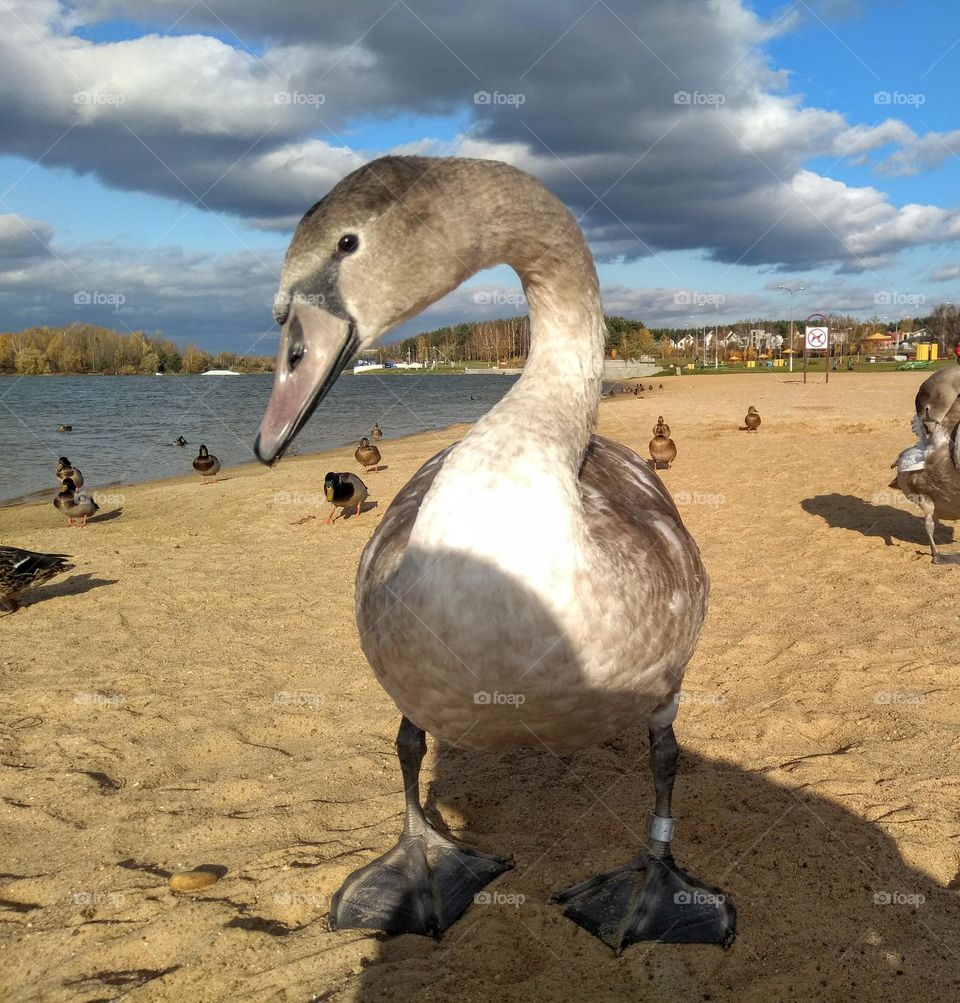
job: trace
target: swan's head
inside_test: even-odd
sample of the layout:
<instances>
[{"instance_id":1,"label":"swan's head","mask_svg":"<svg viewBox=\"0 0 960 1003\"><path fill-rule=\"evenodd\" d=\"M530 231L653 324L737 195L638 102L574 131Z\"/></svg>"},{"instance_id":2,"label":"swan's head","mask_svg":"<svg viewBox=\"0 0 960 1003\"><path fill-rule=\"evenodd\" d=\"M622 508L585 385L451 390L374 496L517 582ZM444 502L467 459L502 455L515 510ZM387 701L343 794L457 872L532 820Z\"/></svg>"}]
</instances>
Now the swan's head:
<instances>
[{"instance_id":1,"label":"swan's head","mask_svg":"<svg viewBox=\"0 0 960 1003\"><path fill-rule=\"evenodd\" d=\"M503 163L447 158L389 157L368 163L342 180L301 218L286 256L273 312L281 328L273 391L254 447L259 459L268 463L280 456L343 370L361 350L371 347L390 328L413 316L480 269L506 260L512 264L518 226L537 237L539 229L547 231L551 208L567 217L566 209L533 178Z\"/></svg>"}]
</instances>

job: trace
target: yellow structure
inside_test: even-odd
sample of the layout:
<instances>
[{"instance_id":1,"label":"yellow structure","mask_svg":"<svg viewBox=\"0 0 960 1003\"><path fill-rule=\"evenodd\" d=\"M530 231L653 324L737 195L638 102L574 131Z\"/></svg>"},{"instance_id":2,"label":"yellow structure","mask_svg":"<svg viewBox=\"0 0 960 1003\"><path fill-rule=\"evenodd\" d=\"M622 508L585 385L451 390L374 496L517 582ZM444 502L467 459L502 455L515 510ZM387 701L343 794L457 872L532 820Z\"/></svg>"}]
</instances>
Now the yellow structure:
<instances>
[{"instance_id":1,"label":"yellow structure","mask_svg":"<svg viewBox=\"0 0 960 1003\"><path fill-rule=\"evenodd\" d=\"M746 363L746 367L749 368L755 368L756 366L756 361L754 360L748 360Z\"/></svg>"},{"instance_id":2,"label":"yellow structure","mask_svg":"<svg viewBox=\"0 0 960 1003\"><path fill-rule=\"evenodd\" d=\"M939 346L937 342L932 342L929 347L929 357L932 362L938 360L938 354Z\"/></svg>"},{"instance_id":3,"label":"yellow structure","mask_svg":"<svg viewBox=\"0 0 960 1003\"><path fill-rule=\"evenodd\" d=\"M930 345L927 343L919 342L916 346L916 361L928 361L930 356Z\"/></svg>"},{"instance_id":4,"label":"yellow structure","mask_svg":"<svg viewBox=\"0 0 960 1003\"><path fill-rule=\"evenodd\" d=\"M773 367L784 367L784 360L781 358L773 360Z\"/></svg>"}]
</instances>

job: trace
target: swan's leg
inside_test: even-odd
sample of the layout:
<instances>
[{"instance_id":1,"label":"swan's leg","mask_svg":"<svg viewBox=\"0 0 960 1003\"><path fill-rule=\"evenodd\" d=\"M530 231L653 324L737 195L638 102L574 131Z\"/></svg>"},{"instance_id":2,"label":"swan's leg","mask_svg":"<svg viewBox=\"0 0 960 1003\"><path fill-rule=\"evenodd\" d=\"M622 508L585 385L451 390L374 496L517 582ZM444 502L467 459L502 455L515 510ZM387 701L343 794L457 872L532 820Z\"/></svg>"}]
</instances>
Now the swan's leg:
<instances>
[{"instance_id":1,"label":"swan's leg","mask_svg":"<svg viewBox=\"0 0 960 1003\"><path fill-rule=\"evenodd\" d=\"M672 793L679 751L671 723L664 725L652 723L650 729L650 756L656 791L655 812L651 817L648 846L641 857L623 866L603 873L556 894L553 899L563 905L564 914L619 953L631 944L646 940L670 943L718 943L728 948L735 938L736 909L719 889L704 883L680 869L672 858L671 845L674 823L671 813Z\"/></svg>"},{"instance_id":2,"label":"swan's leg","mask_svg":"<svg viewBox=\"0 0 960 1003\"><path fill-rule=\"evenodd\" d=\"M425 733L403 717L396 742L405 788L405 820L398 843L387 853L351 874L333 897L330 914L331 929L358 928L375 929L391 933L413 933L438 937L453 924L489 882L513 866L511 862L485 854L443 836L430 825L423 813L419 797L419 774L426 747Z\"/></svg>"},{"instance_id":3,"label":"swan's leg","mask_svg":"<svg viewBox=\"0 0 960 1003\"><path fill-rule=\"evenodd\" d=\"M944 554L939 551L936 545L934 537L936 526L935 520L932 511L925 511L924 522L927 535L930 543L932 558L932 563L940 565L960 563L960 554Z\"/></svg>"}]
</instances>

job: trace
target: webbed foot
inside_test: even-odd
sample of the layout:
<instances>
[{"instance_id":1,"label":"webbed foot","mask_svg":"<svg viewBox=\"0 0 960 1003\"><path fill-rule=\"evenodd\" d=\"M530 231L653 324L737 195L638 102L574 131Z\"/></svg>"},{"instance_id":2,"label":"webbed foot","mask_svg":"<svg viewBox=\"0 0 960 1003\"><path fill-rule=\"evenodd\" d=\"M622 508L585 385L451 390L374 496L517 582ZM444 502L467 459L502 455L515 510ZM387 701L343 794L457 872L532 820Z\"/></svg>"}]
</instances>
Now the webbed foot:
<instances>
[{"instance_id":1,"label":"webbed foot","mask_svg":"<svg viewBox=\"0 0 960 1003\"><path fill-rule=\"evenodd\" d=\"M333 897L329 920L331 929L357 928L376 929L392 934L411 933L439 938L462 914L486 885L514 865L510 861L491 856L450 840L428 827L419 835L402 835L399 842L387 853L350 875Z\"/></svg>"},{"instance_id":2,"label":"webbed foot","mask_svg":"<svg viewBox=\"0 0 960 1003\"><path fill-rule=\"evenodd\" d=\"M552 899L562 905L564 914L619 953L632 944L642 941L657 941L667 943L716 943L728 948L736 937L736 909L720 890L704 883L681 870L670 856L659 858L646 856L598 875L554 895Z\"/></svg>"}]
</instances>

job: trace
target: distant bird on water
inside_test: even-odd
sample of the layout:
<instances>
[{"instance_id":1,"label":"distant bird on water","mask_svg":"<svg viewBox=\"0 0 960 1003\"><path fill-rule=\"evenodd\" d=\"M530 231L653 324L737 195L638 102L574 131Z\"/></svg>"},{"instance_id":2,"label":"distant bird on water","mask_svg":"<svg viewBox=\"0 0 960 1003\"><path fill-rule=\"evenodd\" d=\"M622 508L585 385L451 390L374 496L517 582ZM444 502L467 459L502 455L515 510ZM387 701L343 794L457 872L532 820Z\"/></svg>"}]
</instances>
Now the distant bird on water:
<instances>
[{"instance_id":1,"label":"distant bird on water","mask_svg":"<svg viewBox=\"0 0 960 1003\"><path fill-rule=\"evenodd\" d=\"M72 465L67 457L62 456L59 458L56 476L62 482L68 478L73 481L75 488L83 487L84 479L80 470Z\"/></svg>"},{"instance_id":2,"label":"distant bird on water","mask_svg":"<svg viewBox=\"0 0 960 1003\"><path fill-rule=\"evenodd\" d=\"M216 476L221 467L219 459L215 456L210 454L205 444L200 444L198 455L193 461L193 467L201 476L203 485L207 483L206 477L211 475L216 483Z\"/></svg>"},{"instance_id":3,"label":"distant bird on water","mask_svg":"<svg viewBox=\"0 0 960 1003\"><path fill-rule=\"evenodd\" d=\"M371 438L375 441L379 441L382 437L382 431L380 428L378 423L375 423L371 431Z\"/></svg>"},{"instance_id":4,"label":"distant bird on water","mask_svg":"<svg viewBox=\"0 0 960 1003\"><path fill-rule=\"evenodd\" d=\"M68 528L74 525L74 519L80 519L79 527L82 528L86 526L88 518L93 515L99 510L99 506L90 495L80 492L72 479L68 477L62 482L59 494L54 498L54 506L67 517Z\"/></svg>"},{"instance_id":5,"label":"distant bird on water","mask_svg":"<svg viewBox=\"0 0 960 1003\"><path fill-rule=\"evenodd\" d=\"M58 426L57 431L61 433L72 431L72 425L66 425L62 424Z\"/></svg>"},{"instance_id":6,"label":"distant bird on water","mask_svg":"<svg viewBox=\"0 0 960 1003\"><path fill-rule=\"evenodd\" d=\"M176 440L174 444L181 447L186 446L188 443L181 434Z\"/></svg>"},{"instance_id":7,"label":"distant bird on water","mask_svg":"<svg viewBox=\"0 0 960 1003\"><path fill-rule=\"evenodd\" d=\"M369 468L376 470L381 459L381 454L378 448L370 443L366 437L362 438L358 447L355 452L355 457L358 463L364 468L364 472L370 472Z\"/></svg>"},{"instance_id":8,"label":"distant bird on water","mask_svg":"<svg viewBox=\"0 0 960 1003\"><path fill-rule=\"evenodd\" d=\"M38 585L60 574L73 569L74 566L67 561L69 555L36 553L9 546L0 546L0 605L7 606L7 613L14 613L19 607L19 599L21 594L30 587Z\"/></svg>"},{"instance_id":9,"label":"distant bird on water","mask_svg":"<svg viewBox=\"0 0 960 1003\"><path fill-rule=\"evenodd\" d=\"M347 472L340 473L328 472L325 477L324 486L326 498L334 507L330 512L326 524L330 525L334 520L336 508L344 510L356 506L356 516L360 514L362 504L369 495L365 484L357 475Z\"/></svg>"},{"instance_id":10,"label":"distant bird on water","mask_svg":"<svg viewBox=\"0 0 960 1003\"><path fill-rule=\"evenodd\" d=\"M739 430L757 431L761 423L761 418L756 408L751 405L744 419L744 426Z\"/></svg>"}]
</instances>

